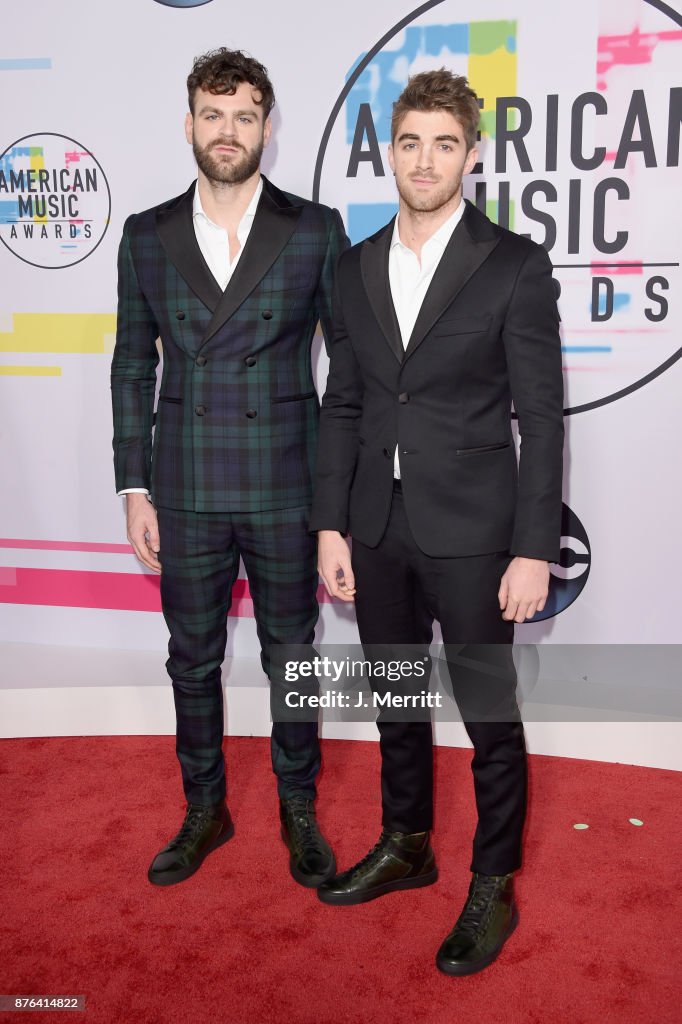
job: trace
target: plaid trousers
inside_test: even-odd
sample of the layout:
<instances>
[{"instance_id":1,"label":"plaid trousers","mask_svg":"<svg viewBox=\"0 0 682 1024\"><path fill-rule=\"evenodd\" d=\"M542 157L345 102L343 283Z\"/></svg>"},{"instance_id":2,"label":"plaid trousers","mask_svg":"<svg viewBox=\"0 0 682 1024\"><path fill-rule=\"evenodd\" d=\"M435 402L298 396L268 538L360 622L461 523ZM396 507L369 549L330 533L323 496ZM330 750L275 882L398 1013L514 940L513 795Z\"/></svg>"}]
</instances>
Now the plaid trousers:
<instances>
[{"instance_id":1,"label":"plaid trousers","mask_svg":"<svg viewBox=\"0 0 682 1024\"><path fill-rule=\"evenodd\" d=\"M249 580L264 670L270 677L279 644L311 645L318 616L317 595L316 541L308 532L309 506L261 512L201 513L159 508L162 610L170 632L167 669L172 681L177 721L177 751L187 801L204 806L220 802L226 797L225 767L222 749L224 727L221 670L227 638L227 618L241 555ZM320 764L317 722L274 722L271 740L272 767L277 777L279 798L285 799L297 794L315 798L315 781Z\"/></svg>"}]
</instances>

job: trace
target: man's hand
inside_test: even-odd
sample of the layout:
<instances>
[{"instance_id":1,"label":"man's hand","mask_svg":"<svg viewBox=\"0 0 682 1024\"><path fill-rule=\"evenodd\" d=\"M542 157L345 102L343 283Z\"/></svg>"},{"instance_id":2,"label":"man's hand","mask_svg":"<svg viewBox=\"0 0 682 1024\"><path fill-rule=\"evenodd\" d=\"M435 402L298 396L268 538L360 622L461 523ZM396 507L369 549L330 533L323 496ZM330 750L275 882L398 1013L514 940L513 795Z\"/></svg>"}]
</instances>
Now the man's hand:
<instances>
[{"instance_id":1,"label":"man's hand","mask_svg":"<svg viewBox=\"0 0 682 1024\"><path fill-rule=\"evenodd\" d=\"M549 567L547 561L522 557L514 557L510 563L502 578L498 594L499 604L505 620L522 623L544 609L549 587Z\"/></svg>"},{"instance_id":2,"label":"man's hand","mask_svg":"<svg viewBox=\"0 0 682 1024\"><path fill-rule=\"evenodd\" d=\"M160 550L160 544L156 510L145 493L127 493L126 498L127 520L127 536L139 560L146 566L157 573L161 573L161 565L157 556Z\"/></svg>"},{"instance_id":3,"label":"man's hand","mask_svg":"<svg viewBox=\"0 0 682 1024\"><path fill-rule=\"evenodd\" d=\"M352 602L356 591L354 577L351 567L351 561L349 545L339 532L328 530L318 531L318 570L328 592L331 597L336 597L346 602Z\"/></svg>"}]
</instances>

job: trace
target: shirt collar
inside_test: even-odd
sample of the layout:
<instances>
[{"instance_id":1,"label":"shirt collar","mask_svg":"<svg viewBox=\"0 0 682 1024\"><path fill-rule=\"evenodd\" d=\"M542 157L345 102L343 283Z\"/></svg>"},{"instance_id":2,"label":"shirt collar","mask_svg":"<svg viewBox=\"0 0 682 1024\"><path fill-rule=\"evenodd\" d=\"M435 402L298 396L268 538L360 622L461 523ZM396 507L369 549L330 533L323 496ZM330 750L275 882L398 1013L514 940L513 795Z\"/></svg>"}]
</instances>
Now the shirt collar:
<instances>
[{"instance_id":1,"label":"shirt collar","mask_svg":"<svg viewBox=\"0 0 682 1024\"><path fill-rule=\"evenodd\" d=\"M263 190L263 180L260 176L257 187L248 205L240 222L240 226L245 223L248 219L253 219ZM195 186L193 202L193 218L201 217L208 224L214 227L219 228L208 216L205 212L202 205L199 192L198 181Z\"/></svg>"},{"instance_id":2,"label":"shirt collar","mask_svg":"<svg viewBox=\"0 0 682 1024\"><path fill-rule=\"evenodd\" d=\"M443 250L444 250L456 228L464 213L466 206L465 200L462 198L459 206L455 211L426 242L425 245L430 245L434 243ZM399 213L395 219L390 248L392 249L397 246L401 246L408 249L401 240L399 233Z\"/></svg>"}]
</instances>

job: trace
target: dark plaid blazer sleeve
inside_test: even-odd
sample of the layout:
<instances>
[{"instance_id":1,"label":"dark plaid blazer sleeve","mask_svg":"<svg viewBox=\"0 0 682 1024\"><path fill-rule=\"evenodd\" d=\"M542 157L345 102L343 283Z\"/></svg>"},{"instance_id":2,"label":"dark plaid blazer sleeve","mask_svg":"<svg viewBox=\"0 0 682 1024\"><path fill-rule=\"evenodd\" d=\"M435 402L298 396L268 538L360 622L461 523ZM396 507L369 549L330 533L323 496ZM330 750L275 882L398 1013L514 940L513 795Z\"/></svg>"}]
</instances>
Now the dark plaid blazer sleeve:
<instances>
[{"instance_id":1,"label":"dark plaid blazer sleeve","mask_svg":"<svg viewBox=\"0 0 682 1024\"><path fill-rule=\"evenodd\" d=\"M127 488L145 488L151 491L151 467L153 412L159 354L156 343L160 332L153 312L140 286L131 251L130 236L135 220L134 214L125 223L118 256L118 304L116 342L111 369L111 383L114 431L113 443L116 485L117 491Z\"/></svg>"},{"instance_id":2,"label":"dark plaid blazer sleeve","mask_svg":"<svg viewBox=\"0 0 682 1024\"><path fill-rule=\"evenodd\" d=\"M324 337L327 353L330 354L333 334L333 299L336 268L340 256L350 245L339 211L334 208L329 229L326 254L315 297L316 311Z\"/></svg>"}]
</instances>

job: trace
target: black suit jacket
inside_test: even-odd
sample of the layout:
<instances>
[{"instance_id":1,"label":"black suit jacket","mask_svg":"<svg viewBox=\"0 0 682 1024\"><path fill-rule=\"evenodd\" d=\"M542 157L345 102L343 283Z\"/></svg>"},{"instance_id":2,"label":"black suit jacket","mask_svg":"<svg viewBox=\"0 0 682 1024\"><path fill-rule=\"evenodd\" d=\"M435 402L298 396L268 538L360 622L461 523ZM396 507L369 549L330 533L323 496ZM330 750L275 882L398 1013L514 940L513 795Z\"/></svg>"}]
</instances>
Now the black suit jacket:
<instances>
[{"instance_id":1,"label":"black suit jacket","mask_svg":"<svg viewBox=\"0 0 682 1024\"><path fill-rule=\"evenodd\" d=\"M427 292L406 350L402 343L390 293L387 264L394 222L341 256L337 274L330 372L323 402L311 530L331 529L350 534L371 547L379 542L387 524L392 498L394 448L398 445L405 506L413 536L421 549L430 556L470 556L500 551L554 561L559 557L563 434L563 386L559 322L550 260L539 244L496 226L470 203L451 238ZM518 465L511 427L512 399L518 416L521 447Z\"/></svg>"}]
</instances>

